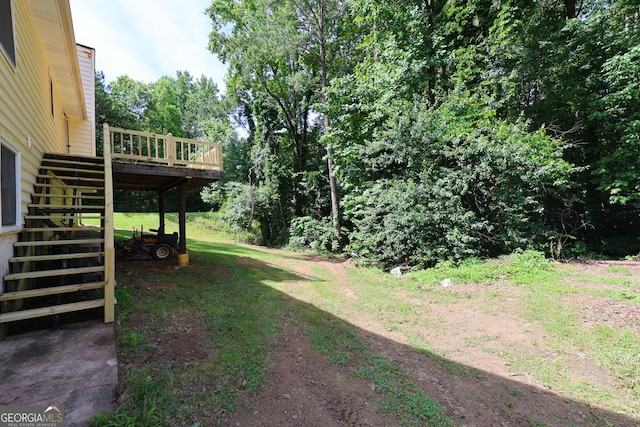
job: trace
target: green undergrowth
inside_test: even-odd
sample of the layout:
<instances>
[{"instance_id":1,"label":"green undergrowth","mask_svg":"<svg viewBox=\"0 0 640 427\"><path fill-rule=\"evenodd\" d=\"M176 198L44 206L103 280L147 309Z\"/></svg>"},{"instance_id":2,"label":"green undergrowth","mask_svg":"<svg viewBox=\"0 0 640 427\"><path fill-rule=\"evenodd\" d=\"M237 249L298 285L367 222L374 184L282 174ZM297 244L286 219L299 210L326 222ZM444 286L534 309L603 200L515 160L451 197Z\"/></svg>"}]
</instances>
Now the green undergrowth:
<instances>
[{"instance_id":1,"label":"green undergrowth","mask_svg":"<svg viewBox=\"0 0 640 427\"><path fill-rule=\"evenodd\" d=\"M455 284L489 284L499 282L505 282L517 284L538 284L554 280L561 274L555 269L553 261L546 258L541 252L527 250L525 251L517 251L510 255L491 260L469 259L455 264L451 261L442 261L432 268L411 273L412 280L422 288L438 284L444 279L448 279Z\"/></svg>"}]
</instances>

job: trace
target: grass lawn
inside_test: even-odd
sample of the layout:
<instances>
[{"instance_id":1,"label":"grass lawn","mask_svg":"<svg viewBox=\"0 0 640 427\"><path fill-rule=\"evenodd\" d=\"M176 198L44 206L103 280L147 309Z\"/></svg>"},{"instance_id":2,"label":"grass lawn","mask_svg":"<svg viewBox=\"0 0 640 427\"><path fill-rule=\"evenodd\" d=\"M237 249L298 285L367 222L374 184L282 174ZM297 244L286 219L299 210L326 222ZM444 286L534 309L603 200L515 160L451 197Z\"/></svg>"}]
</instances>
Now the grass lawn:
<instances>
[{"instance_id":1,"label":"grass lawn","mask_svg":"<svg viewBox=\"0 0 640 427\"><path fill-rule=\"evenodd\" d=\"M188 215L189 268L175 269L175 261L127 261L118 263L116 325L120 378L118 411L96 416L93 426L149 425L435 425L637 425L640 421L640 267L611 265L556 265L534 252L521 252L500 260L470 261L456 268L445 262L434 269L406 274L398 279L380 270L360 268L345 260L237 244L215 227L206 214ZM157 215L117 213L114 226L123 230L157 228ZM177 215L167 215L167 232L177 230ZM126 231L117 233L122 240L132 234ZM446 277L452 286L441 286Z\"/></svg>"}]
</instances>

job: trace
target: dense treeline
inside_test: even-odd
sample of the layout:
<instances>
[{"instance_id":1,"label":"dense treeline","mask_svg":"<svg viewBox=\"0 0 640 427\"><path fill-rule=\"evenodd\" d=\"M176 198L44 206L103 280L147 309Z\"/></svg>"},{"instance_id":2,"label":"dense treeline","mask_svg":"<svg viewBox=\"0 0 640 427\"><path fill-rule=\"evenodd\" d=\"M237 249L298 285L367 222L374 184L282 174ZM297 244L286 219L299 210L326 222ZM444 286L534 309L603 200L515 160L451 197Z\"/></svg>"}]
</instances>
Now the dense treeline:
<instances>
[{"instance_id":1,"label":"dense treeline","mask_svg":"<svg viewBox=\"0 0 640 427\"><path fill-rule=\"evenodd\" d=\"M123 76L106 89L102 81L105 109L114 117L99 118L123 127L224 141L225 182L205 189L201 197L223 213L225 220L239 229L257 229L263 243L295 245L349 253L386 266L408 261L426 266L441 259L492 256L523 248L537 248L559 258L596 254L619 256L640 253L638 218L640 213L640 9L638 0L213 0L207 11L213 25L208 48L229 65L225 100L207 78L195 80L186 73L145 85ZM237 138L228 119L244 129L245 138Z\"/></svg>"},{"instance_id":2,"label":"dense treeline","mask_svg":"<svg viewBox=\"0 0 640 427\"><path fill-rule=\"evenodd\" d=\"M236 115L249 133L245 143L236 145L233 180L241 182L228 186L227 219L245 228L257 220L265 243L285 242L347 252L387 265L408 261L427 264L440 259L495 255L526 247L543 249L557 256L574 256L593 251L613 256L638 252L640 111L640 11L637 0L402 0L213 0L208 12L213 24L209 48L228 64L227 95L236 103ZM204 196L220 192L211 188Z\"/></svg>"},{"instance_id":3,"label":"dense treeline","mask_svg":"<svg viewBox=\"0 0 640 427\"><path fill-rule=\"evenodd\" d=\"M225 99L220 96L217 85L208 77L195 78L187 72L178 71L175 77L163 77L156 82L147 83L136 81L125 75L117 77L115 81L107 86L103 73L99 72L95 76L96 88L96 133L98 154L102 155L103 145L103 137L102 124L106 122L112 127L166 134L187 138L222 142L233 144L237 138L232 128L228 115L229 108ZM158 196L153 192L116 190L114 194L114 206L117 211L130 212L152 212L158 210ZM187 192L187 201L190 209L194 211L211 209L200 197L199 190ZM166 207L167 211L177 211L177 196L167 198Z\"/></svg>"}]
</instances>

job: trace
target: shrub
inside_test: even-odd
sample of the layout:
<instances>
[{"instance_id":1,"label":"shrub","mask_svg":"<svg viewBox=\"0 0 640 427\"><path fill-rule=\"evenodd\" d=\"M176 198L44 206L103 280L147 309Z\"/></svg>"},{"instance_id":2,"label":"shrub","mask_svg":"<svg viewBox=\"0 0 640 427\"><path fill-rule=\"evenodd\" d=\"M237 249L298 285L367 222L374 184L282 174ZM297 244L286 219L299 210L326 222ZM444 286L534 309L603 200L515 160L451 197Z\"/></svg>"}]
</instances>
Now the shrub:
<instances>
[{"instance_id":1,"label":"shrub","mask_svg":"<svg viewBox=\"0 0 640 427\"><path fill-rule=\"evenodd\" d=\"M294 218L291 222L290 231L289 245L296 248L309 249L316 251L328 251L333 252L338 249L338 245L334 238L333 229L331 220L326 218L321 220L318 220L308 216Z\"/></svg>"},{"instance_id":2,"label":"shrub","mask_svg":"<svg viewBox=\"0 0 640 427\"><path fill-rule=\"evenodd\" d=\"M452 99L435 109L426 110L417 106L414 112L397 112L376 135L377 141L370 146L361 148L362 165L374 179L359 182L343 202L345 216L352 224L349 249L357 255L384 266L402 263L407 258L417 263L432 265L439 260L447 259L458 260L470 257L490 257L509 253L518 248L543 249L553 234L553 226L549 207L557 206L566 196L573 166L562 159L562 146L547 136L542 129L531 133L526 122L508 123L498 119L490 109L469 102ZM385 164L377 153L381 150L388 154Z\"/></svg>"}]
</instances>

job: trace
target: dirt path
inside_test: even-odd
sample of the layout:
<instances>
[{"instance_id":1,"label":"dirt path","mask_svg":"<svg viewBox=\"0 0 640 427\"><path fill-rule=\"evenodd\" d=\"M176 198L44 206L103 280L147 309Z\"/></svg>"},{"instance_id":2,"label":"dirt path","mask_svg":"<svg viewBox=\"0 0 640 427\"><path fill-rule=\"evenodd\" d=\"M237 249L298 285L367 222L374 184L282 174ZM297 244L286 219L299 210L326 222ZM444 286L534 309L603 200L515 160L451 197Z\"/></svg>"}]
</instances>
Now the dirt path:
<instances>
[{"instance_id":1,"label":"dirt path","mask_svg":"<svg viewBox=\"0 0 640 427\"><path fill-rule=\"evenodd\" d=\"M465 426L625 426L640 425L640 421L622 417L601 408L594 402L586 403L555 393L537 379L521 374L509 364L505 354L514 348L537 355L551 363L559 356L544 344L548 333L541 326L524 320L519 314L522 310L517 288L499 289L500 285L491 286L465 285L465 291L478 297L466 302L431 304L427 301L406 299L441 327L413 326L431 346L431 354L419 352L409 345L407 336L400 330L390 330L382 319L363 312L353 311L346 317L369 348L401 366L412 376L419 389L439 403L456 425ZM330 365L328 358L313 351L309 341L297 325L286 325L274 350L266 383L255 393L245 396L248 406L238 409L229 420L229 425L258 425L379 426L390 425L390 421L375 410L375 387L365 381L349 377L349 368ZM325 275L339 285L334 289L346 299L357 300L360 295L350 286L348 270L350 263L316 257L298 257L293 264L290 259L278 265L303 277ZM614 303L603 300L574 298L573 303L582 307L585 322L604 322L619 326L638 328L640 308L637 304ZM569 345L565 350L573 364L570 374L590 384L605 384L614 388L615 381L606 370ZM602 272L606 265L581 266L585 273ZM494 310L478 307L478 299L491 300ZM294 282L287 284L292 290L305 284ZM632 266L635 275L640 278L640 267Z\"/></svg>"}]
</instances>

